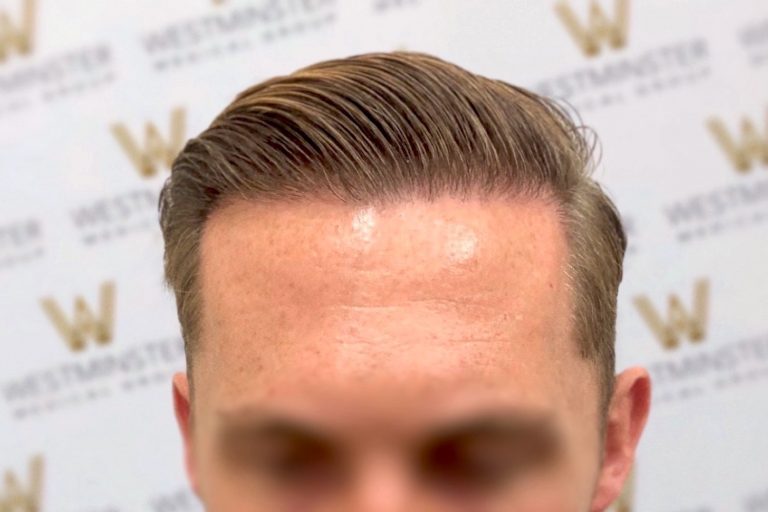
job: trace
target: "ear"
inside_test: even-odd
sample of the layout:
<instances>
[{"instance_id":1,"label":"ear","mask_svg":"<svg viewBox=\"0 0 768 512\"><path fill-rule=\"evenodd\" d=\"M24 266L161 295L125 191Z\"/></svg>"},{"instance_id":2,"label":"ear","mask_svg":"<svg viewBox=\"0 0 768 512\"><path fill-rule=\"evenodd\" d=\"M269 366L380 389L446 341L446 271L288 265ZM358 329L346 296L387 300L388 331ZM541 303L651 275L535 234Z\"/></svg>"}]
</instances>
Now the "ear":
<instances>
[{"instance_id":1,"label":"ear","mask_svg":"<svg viewBox=\"0 0 768 512\"><path fill-rule=\"evenodd\" d=\"M615 379L614 392L606 420L605 434L602 466L599 474L591 507L591 512L603 512L618 498L634 463L636 449L648 417L651 397L651 381L648 373L644 368L634 367L621 372Z\"/></svg>"},{"instance_id":2,"label":"ear","mask_svg":"<svg viewBox=\"0 0 768 512\"><path fill-rule=\"evenodd\" d=\"M197 493L198 491L196 473L196 467L194 461L191 412L189 386L188 379L186 373L175 373L173 377L173 398L175 414L182 438L183 443L185 467L190 484L193 490Z\"/></svg>"}]
</instances>

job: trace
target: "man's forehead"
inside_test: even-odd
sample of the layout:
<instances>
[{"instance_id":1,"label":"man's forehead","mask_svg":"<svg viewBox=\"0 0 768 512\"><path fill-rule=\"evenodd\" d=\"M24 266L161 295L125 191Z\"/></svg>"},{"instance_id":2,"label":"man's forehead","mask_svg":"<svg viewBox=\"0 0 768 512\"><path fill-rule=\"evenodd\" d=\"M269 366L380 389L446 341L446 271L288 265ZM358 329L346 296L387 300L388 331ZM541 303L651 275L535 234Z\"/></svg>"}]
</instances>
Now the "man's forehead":
<instances>
[{"instance_id":1,"label":"man's forehead","mask_svg":"<svg viewBox=\"0 0 768 512\"><path fill-rule=\"evenodd\" d=\"M352 411L377 395L377 413L385 417L389 401L395 411L412 402L414 411L422 410L425 395L441 410L465 391L476 402L480 396L518 404L566 400L566 375L583 370L576 343L570 339L570 294L565 280L566 240L554 207L545 203L475 202L448 199L427 203L409 203L387 208L354 207L325 203L235 203L218 211L209 221L202 241L201 276L203 303L201 344L197 371L212 393L235 406L243 400L288 402L297 396L316 404L349 403Z\"/></svg>"},{"instance_id":2,"label":"man's forehead","mask_svg":"<svg viewBox=\"0 0 768 512\"><path fill-rule=\"evenodd\" d=\"M206 223L201 256L203 286L212 288L256 280L279 285L284 293L269 297L271 301L297 299L290 290L313 291L322 295L327 304L339 298L342 302L374 305L390 301L446 298L458 293L471 301L471 295L481 292L485 294L508 286L527 294L560 286L563 280L563 266L567 249L564 233L554 206L541 200L462 201L450 197L429 202L418 201L383 207L364 206L360 207L327 202L277 203L236 202L216 211Z\"/></svg>"},{"instance_id":3,"label":"man's forehead","mask_svg":"<svg viewBox=\"0 0 768 512\"><path fill-rule=\"evenodd\" d=\"M564 275L566 242L553 207L543 202L440 201L407 203L387 208L353 207L330 203L234 203L211 217L203 237L201 262L203 351L214 350L219 361L236 354L284 354L266 359L311 370L315 360L327 365L330 359L341 370L367 372L372 363L381 368L416 367L412 359L421 360L427 380L442 370L453 373L459 364L490 365L501 351L512 357L526 346L532 358L535 345L541 359L563 350L560 344L566 335L570 306ZM310 354L314 356L301 360L295 354Z\"/></svg>"}]
</instances>

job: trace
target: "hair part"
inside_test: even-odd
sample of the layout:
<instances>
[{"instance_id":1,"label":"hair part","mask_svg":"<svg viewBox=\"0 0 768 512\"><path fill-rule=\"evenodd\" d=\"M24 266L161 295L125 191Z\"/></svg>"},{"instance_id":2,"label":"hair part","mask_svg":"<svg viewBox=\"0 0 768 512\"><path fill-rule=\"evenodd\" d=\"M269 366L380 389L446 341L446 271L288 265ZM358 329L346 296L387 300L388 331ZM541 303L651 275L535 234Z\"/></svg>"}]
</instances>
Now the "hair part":
<instances>
[{"instance_id":1,"label":"hair part","mask_svg":"<svg viewBox=\"0 0 768 512\"><path fill-rule=\"evenodd\" d=\"M601 389L601 410L605 415L612 395L615 367L615 330L617 297L627 240L616 206L593 178L593 145L582 128L556 102L502 81L484 77L433 56L411 52L366 53L322 62L257 84L241 92L200 135L188 141L172 165L172 171L159 196L160 221L165 243L164 261L166 280L175 293L190 377L200 337L199 318L202 305L198 280L200 241L207 216L224 201L238 197L256 201L330 198L348 204L395 203L411 199L431 200L440 196L473 197L545 198L553 201L563 221L569 245L567 279L574 301L571 323L581 356L594 363Z\"/></svg>"}]
</instances>

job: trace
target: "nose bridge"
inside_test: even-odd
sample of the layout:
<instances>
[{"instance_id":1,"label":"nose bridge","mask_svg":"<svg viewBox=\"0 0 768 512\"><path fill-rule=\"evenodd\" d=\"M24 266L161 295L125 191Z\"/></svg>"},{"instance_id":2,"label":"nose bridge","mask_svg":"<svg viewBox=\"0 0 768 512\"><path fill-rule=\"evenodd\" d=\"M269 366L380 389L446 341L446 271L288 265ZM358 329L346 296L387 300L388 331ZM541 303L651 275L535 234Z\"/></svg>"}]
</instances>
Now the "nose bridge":
<instances>
[{"instance_id":1,"label":"nose bridge","mask_svg":"<svg viewBox=\"0 0 768 512\"><path fill-rule=\"evenodd\" d=\"M354 512L409 512L419 510L416 501L416 487L413 481L412 474L407 463L402 457L398 457L389 450L381 449L366 456L357 469L350 493L348 506L345 511Z\"/></svg>"}]
</instances>

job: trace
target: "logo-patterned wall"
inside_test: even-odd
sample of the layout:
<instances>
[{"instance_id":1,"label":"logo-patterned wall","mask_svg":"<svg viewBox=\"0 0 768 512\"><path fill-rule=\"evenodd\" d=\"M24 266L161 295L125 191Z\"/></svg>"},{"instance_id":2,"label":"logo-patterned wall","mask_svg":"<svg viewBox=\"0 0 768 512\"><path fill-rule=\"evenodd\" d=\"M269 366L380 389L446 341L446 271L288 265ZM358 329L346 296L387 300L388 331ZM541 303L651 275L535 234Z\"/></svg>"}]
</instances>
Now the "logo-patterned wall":
<instances>
[{"instance_id":1,"label":"logo-patterned wall","mask_svg":"<svg viewBox=\"0 0 768 512\"><path fill-rule=\"evenodd\" d=\"M172 297L162 286L162 243L156 216L157 195L172 160L186 139L199 132L238 91L258 81L327 58L378 50L411 49L435 54L481 73L528 87L571 103L602 139L602 159L598 176L623 212L631 239L619 303L618 366L647 365L654 380L654 406L633 476L616 510L642 512L768 512L768 241L768 103L768 2L761 0L169 0L162 1L0 0L0 356L0 510L10 512L200 511L183 477L180 442L171 412L170 376L185 364Z\"/></svg>"}]
</instances>

